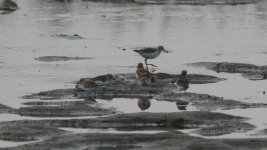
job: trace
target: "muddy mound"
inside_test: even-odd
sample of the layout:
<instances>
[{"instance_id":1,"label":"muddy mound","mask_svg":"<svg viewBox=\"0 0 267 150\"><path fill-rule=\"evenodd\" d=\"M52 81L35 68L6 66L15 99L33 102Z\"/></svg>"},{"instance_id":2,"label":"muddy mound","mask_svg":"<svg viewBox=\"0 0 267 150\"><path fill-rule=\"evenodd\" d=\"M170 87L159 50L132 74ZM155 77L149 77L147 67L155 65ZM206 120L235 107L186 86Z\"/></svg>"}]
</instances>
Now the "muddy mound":
<instances>
[{"instance_id":1,"label":"muddy mound","mask_svg":"<svg viewBox=\"0 0 267 150\"><path fill-rule=\"evenodd\" d=\"M210 70L216 71L218 73L222 72L231 73L240 73L245 77L251 80L263 80L267 79L267 66L258 66L251 64L239 63L221 62L199 62L197 63L188 64L190 65L200 67L204 67Z\"/></svg>"}]
</instances>

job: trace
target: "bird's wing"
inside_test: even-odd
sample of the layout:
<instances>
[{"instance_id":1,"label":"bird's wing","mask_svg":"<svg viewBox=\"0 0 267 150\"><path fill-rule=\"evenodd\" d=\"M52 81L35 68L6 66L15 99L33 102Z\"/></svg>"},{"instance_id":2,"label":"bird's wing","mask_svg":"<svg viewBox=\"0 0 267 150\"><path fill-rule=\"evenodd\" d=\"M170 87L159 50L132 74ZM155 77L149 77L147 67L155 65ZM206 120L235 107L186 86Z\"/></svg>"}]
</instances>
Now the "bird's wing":
<instances>
[{"instance_id":1,"label":"bird's wing","mask_svg":"<svg viewBox=\"0 0 267 150\"><path fill-rule=\"evenodd\" d=\"M157 49L149 47L147 48L146 48L138 50L134 50L135 52L140 53L149 53L147 54L154 53L156 50L157 52Z\"/></svg>"},{"instance_id":2,"label":"bird's wing","mask_svg":"<svg viewBox=\"0 0 267 150\"><path fill-rule=\"evenodd\" d=\"M98 76L94 78L94 81L100 81L105 82L107 79L108 78L104 75L100 76Z\"/></svg>"}]
</instances>

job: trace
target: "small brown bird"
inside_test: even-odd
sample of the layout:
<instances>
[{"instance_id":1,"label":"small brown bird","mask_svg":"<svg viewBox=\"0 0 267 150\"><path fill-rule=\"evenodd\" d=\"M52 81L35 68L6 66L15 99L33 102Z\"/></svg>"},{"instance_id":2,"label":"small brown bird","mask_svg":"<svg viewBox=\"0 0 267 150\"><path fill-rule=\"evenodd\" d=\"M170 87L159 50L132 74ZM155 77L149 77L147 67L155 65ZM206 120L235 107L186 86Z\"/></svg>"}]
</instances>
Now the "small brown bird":
<instances>
[{"instance_id":1,"label":"small brown bird","mask_svg":"<svg viewBox=\"0 0 267 150\"><path fill-rule=\"evenodd\" d=\"M164 83L174 83L177 78L177 76L171 74L163 73L157 73L153 75L152 74L151 81L151 82Z\"/></svg>"},{"instance_id":2,"label":"small brown bird","mask_svg":"<svg viewBox=\"0 0 267 150\"><path fill-rule=\"evenodd\" d=\"M152 75L153 74L148 71L149 70L144 69L143 64L141 63L139 63L137 67L136 73L137 77L141 82L142 80L142 84L145 85L149 82L150 82L150 79Z\"/></svg>"},{"instance_id":3,"label":"small brown bird","mask_svg":"<svg viewBox=\"0 0 267 150\"><path fill-rule=\"evenodd\" d=\"M76 85L76 89L84 91L88 91L89 93L88 97L92 98L91 97L91 92L94 92L95 98L97 94L96 95L98 86L95 82L95 81L92 80L88 78L81 78L77 84Z\"/></svg>"},{"instance_id":4,"label":"small brown bird","mask_svg":"<svg viewBox=\"0 0 267 150\"><path fill-rule=\"evenodd\" d=\"M112 74L108 74L99 76L95 77L90 79L93 80L97 85L102 86L108 85L114 82L115 79L114 78Z\"/></svg>"},{"instance_id":5,"label":"small brown bird","mask_svg":"<svg viewBox=\"0 0 267 150\"><path fill-rule=\"evenodd\" d=\"M181 93L181 91L185 91L186 93L186 91L189 87L189 82L187 78L187 71L185 70L183 70L181 74L176 81L176 84L178 88L180 91Z\"/></svg>"}]
</instances>

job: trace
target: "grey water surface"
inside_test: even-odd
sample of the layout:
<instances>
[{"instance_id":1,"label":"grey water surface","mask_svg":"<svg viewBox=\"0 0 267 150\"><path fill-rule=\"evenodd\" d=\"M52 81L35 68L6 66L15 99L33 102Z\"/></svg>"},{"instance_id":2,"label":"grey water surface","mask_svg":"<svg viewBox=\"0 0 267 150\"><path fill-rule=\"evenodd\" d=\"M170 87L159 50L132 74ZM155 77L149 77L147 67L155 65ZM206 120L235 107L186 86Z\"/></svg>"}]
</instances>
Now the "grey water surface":
<instances>
[{"instance_id":1,"label":"grey water surface","mask_svg":"<svg viewBox=\"0 0 267 150\"><path fill-rule=\"evenodd\" d=\"M148 5L109 3L99 3L83 1L61 2L42 0L15 0L20 9L11 13L0 15L0 103L10 107L19 108L25 100L19 97L29 94L47 90L74 87L73 82L83 77L87 77L109 73L130 73L135 72L135 66L144 59L132 51L138 47L163 45L171 53L163 53L156 59L148 61L157 65L156 70L160 72L178 73L185 68L190 73L203 73L228 79L218 83L203 85L191 85L188 92L204 93L246 102L267 103L267 94L263 95L263 91L267 91L267 80L253 81L244 78L239 74L217 73L201 68L192 67L184 64L204 61L219 62L232 62L249 63L259 65L267 65L267 2L264 1L256 4L240 5ZM219 112L240 116L251 117L251 123L261 129L267 128L267 119L263 114L267 114L267 109L260 109L221 111ZM103 102L103 106L117 107L122 111L137 112L142 111L136 106L137 101L132 102L135 106L130 105L130 103L122 102L115 101ZM44 56L60 56L94 58L90 59L59 61L39 61L35 59ZM175 111L176 106L169 110L169 103L160 108L162 112ZM160 106L160 102L155 102L154 106ZM7 120L1 117L0 120Z\"/></svg>"}]
</instances>

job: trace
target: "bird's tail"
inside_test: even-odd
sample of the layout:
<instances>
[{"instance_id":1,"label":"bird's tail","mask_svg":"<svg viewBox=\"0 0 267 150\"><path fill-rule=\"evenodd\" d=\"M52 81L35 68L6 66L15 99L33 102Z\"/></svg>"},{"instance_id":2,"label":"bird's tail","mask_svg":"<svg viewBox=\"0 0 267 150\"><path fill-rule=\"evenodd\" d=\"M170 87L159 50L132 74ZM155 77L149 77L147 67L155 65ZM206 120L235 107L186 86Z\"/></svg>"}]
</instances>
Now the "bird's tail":
<instances>
[{"instance_id":1,"label":"bird's tail","mask_svg":"<svg viewBox=\"0 0 267 150\"><path fill-rule=\"evenodd\" d=\"M138 50L132 50L138 53L140 53L140 51Z\"/></svg>"}]
</instances>

